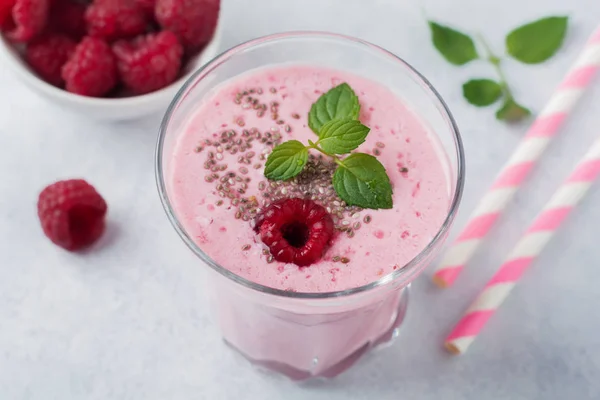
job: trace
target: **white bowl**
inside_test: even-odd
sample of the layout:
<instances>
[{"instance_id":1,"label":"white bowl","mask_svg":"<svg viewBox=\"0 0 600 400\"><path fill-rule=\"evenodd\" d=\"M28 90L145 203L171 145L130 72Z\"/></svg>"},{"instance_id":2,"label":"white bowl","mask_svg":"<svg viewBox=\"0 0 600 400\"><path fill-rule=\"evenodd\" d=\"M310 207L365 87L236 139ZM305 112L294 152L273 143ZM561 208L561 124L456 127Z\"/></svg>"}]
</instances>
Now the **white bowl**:
<instances>
[{"instance_id":1,"label":"white bowl","mask_svg":"<svg viewBox=\"0 0 600 400\"><path fill-rule=\"evenodd\" d=\"M34 73L13 46L0 34L0 58L21 80L26 85L56 105L69 109L78 114L87 115L98 120L126 120L139 118L157 111L164 111L179 89L192 73L217 55L220 42L220 24L218 24L212 39L202 52L189 61L184 67L184 72L178 80L164 88L148 94L123 98L96 98L77 95L56 87L45 82Z\"/></svg>"}]
</instances>

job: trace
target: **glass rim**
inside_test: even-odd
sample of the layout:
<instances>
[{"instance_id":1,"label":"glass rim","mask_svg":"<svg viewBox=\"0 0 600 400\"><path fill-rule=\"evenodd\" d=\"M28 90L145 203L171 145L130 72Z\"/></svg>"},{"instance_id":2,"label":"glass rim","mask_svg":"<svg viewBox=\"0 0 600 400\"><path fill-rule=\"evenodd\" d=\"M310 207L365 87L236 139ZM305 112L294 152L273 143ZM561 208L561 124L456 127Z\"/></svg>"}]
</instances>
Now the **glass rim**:
<instances>
[{"instance_id":1,"label":"glass rim","mask_svg":"<svg viewBox=\"0 0 600 400\"><path fill-rule=\"evenodd\" d=\"M410 273L432 251L449 229L456 215L464 189L465 169L464 148L457 124L445 101L428 80L411 65L398 56L379 46L357 38L341 34L319 31L291 31L267 35L243 42L221 53L193 73L178 91L166 111L161 123L155 153L155 177L160 199L168 218L180 237L191 251L214 270L234 282L249 289L279 297L301 299L328 299L348 296L367 292L373 289L386 286L402 277L410 277ZM176 216L168 196L163 171L163 159L164 141L171 118L176 107L195 83L237 53L267 43L289 38L330 39L358 44L400 63L419 79L433 102L437 101L449 123L454 139L457 163L456 168L456 185L447 215L434 237L419 253L403 266L377 280L361 286L337 291L323 292L298 292L273 288L254 282L236 274L212 260L189 236Z\"/></svg>"}]
</instances>

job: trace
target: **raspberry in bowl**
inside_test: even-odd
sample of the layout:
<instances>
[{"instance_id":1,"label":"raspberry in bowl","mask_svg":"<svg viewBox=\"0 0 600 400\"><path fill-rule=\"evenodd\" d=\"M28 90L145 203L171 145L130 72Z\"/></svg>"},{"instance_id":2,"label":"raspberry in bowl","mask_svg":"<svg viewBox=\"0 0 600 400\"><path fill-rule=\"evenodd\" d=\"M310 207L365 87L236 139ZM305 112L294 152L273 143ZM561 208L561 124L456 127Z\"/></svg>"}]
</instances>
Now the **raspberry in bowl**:
<instances>
[{"instance_id":1,"label":"raspberry in bowl","mask_svg":"<svg viewBox=\"0 0 600 400\"><path fill-rule=\"evenodd\" d=\"M298 380L336 376L354 364L365 352L396 337L407 307L408 286L439 251L457 211L464 182L464 157L459 133L445 104L427 81L404 61L376 46L356 39L327 33L288 33L257 39L230 50L191 77L172 104L163 121L157 149L157 177L160 195L171 222L208 274L208 292L225 341L253 363Z\"/></svg>"},{"instance_id":2,"label":"raspberry in bowl","mask_svg":"<svg viewBox=\"0 0 600 400\"><path fill-rule=\"evenodd\" d=\"M137 118L163 109L190 75L217 54L220 36L218 26L220 0L96 0L85 2L74 0L0 0L0 56L25 84L58 105L97 119L118 120ZM195 28L200 23L204 29ZM194 34L196 41L189 40Z\"/></svg>"}]
</instances>

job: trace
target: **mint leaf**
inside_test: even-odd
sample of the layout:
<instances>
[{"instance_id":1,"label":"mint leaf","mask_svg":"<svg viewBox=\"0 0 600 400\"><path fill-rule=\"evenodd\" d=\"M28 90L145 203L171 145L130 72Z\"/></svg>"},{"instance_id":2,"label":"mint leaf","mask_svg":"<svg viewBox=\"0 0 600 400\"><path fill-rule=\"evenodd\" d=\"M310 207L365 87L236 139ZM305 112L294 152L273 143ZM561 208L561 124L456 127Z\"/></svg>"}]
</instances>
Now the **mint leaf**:
<instances>
[{"instance_id":1,"label":"mint leaf","mask_svg":"<svg viewBox=\"0 0 600 400\"><path fill-rule=\"evenodd\" d=\"M323 125L320 131L320 139L318 143L323 150L330 154L346 154L360 146L365 141L370 129L359 121L351 119L344 119L340 120L333 120Z\"/></svg>"},{"instance_id":2,"label":"mint leaf","mask_svg":"<svg viewBox=\"0 0 600 400\"><path fill-rule=\"evenodd\" d=\"M308 123L310 128L319 136L321 128L325 123L335 119L358 119L360 110L360 106L358 98L350 86L346 83L342 83L320 96L318 100L311 107L308 117Z\"/></svg>"},{"instance_id":3,"label":"mint leaf","mask_svg":"<svg viewBox=\"0 0 600 400\"><path fill-rule=\"evenodd\" d=\"M264 174L268 179L277 180L287 180L299 174L304 167L308 159L308 150L302 143L296 140L290 140L275 147L268 157L265 166Z\"/></svg>"},{"instance_id":4,"label":"mint leaf","mask_svg":"<svg viewBox=\"0 0 600 400\"><path fill-rule=\"evenodd\" d=\"M496 112L496 119L513 123L518 122L522 120L531 115L531 111L525 107L520 105L513 99L507 99L504 103L502 107Z\"/></svg>"},{"instance_id":5,"label":"mint leaf","mask_svg":"<svg viewBox=\"0 0 600 400\"><path fill-rule=\"evenodd\" d=\"M433 43L436 48L448 62L457 65L462 65L478 58L479 57L472 39L467 35L463 33L446 26L444 26L432 21L428 21L432 36Z\"/></svg>"},{"instance_id":6,"label":"mint leaf","mask_svg":"<svg viewBox=\"0 0 600 400\"><path fill-rule=\"evenodd\" d=\"M529 64L541 63L554 55L561 46L565 37L568 23L568 17L560 17L555 16L540 19L517 28L508 34L506 38L506 43L507 51L511 56L520 61Z\"/></svg>"},{"instance_id":7,"label":"mint leaf","mask_svg":"<svg viewBox=\"0 0 600 400\"><path fill-rule=\"evenodd\" d=\"M502 87L495 81L488 79L474 79L463 84L463 95L467 100L470 103L476 106L487 106L492 104L500 98L502 94Z\"/></svg>"},{"instance_id":8,"label":"mint leaf","mask_svg":"<svg viewBox=\"0 0 600 400\"><path fill-rule=\"evenodd\" d=\"M383 208L388 209L392 208L392 190L389 178L383 165L373 156L361 153L355 153L342 160L342 164L336 170L333 177L333 185L336 192L347 204L359 206L364 208L377 209Z\"/></svg>"}]
</instances>

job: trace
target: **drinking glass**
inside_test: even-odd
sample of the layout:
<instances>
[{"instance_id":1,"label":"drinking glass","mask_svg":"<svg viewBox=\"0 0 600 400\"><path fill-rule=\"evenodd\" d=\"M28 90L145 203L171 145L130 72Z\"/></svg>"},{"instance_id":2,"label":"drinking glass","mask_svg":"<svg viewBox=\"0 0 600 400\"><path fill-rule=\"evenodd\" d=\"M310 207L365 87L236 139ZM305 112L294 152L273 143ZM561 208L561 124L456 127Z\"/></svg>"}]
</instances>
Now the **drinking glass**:
<instances>
[{"instance_id":1,"label":"drinking glass","mask_svg":"<svg viewBox=\"0 0 600 400\"><path fill-rule=\"evenodd\" d=\"M427 80L406 62L382 48L358 39L331 33L307 32L294 32L267 36L241 44L221 54L191 76L173 100L161 124L156 154L156 171L159 194L168 217L181 238L198 257L198 266L207 271L206 286L215 316L226 343L256 365L284 374L296 380L318 377L334 377L348 368L369 350L394 338L406 313L409 284L419 275L441 248L456 214L464 184L464 153L458 129L445 103ZM224 82L255 69L285 64L301 64L332 68L352 73L383 84L409 106L439 141L440 157L446 168L451 199L445 220L432 240L414 259L387 275L366 285L336 292L308 293L280 290L255 283L235 274L215 262L195 243L181 223L171 201L172 194L169 183L170 163L176 142L200 103Z\"/></svg>"}]
</instances>

